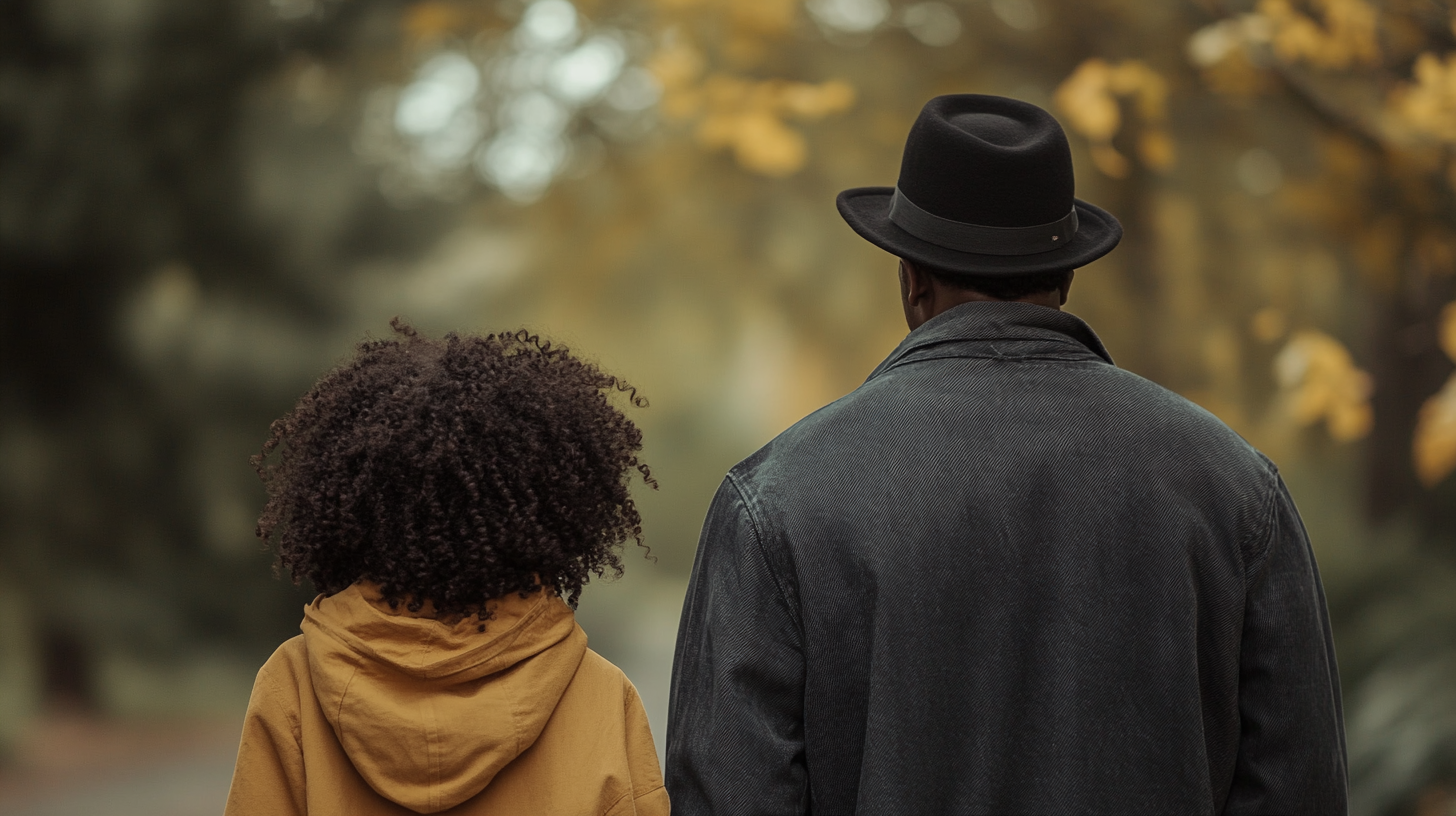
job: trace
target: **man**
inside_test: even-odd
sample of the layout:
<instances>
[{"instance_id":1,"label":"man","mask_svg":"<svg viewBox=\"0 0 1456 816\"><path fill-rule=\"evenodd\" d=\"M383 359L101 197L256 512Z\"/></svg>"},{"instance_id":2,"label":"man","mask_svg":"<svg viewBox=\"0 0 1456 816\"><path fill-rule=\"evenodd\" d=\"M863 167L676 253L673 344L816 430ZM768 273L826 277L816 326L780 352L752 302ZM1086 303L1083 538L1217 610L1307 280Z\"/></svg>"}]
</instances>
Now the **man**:
<instances>
[{"instance_id":1,"label":"man","mask_svg":"<svg viewBox=\"0 0 1456 816\"><path fill-rule=\"evenodd\" d=\"M1211 415L1156 385L1117 368L1089 326L1062 310L1075 270L1113 249L1122 234L1115 217L1075 198L1067 138L1051 116L1033 105L993 96L955 95L930 100L909 134L897 188L850 189L839 196L839 212L860 235L897 256L908 336L857 390L801 421L729 472L709 511L679 629L668 731L667 783L676 814L1340 814L1346 809L1346 772L1338 681L1322 589L1302 523L1274 465Z\"/></svg>"}]
</instances>

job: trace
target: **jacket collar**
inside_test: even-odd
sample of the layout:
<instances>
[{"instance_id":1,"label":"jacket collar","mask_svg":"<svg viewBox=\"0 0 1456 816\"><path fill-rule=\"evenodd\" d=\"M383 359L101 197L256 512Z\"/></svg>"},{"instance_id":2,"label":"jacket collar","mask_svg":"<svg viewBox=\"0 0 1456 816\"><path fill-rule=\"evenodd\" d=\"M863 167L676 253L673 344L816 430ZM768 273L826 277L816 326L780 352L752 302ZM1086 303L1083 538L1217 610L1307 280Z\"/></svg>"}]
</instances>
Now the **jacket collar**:
<instances>
[{"instance_id":1,"label":"jacket collar","mask_svg":"<svg viewBox=\"0 0 1456 816\"><path fill-rule=\"evenodd\" d=\"M929 357L952 356L971 356L969 349L957 351L953 346L963 344L991 345L993 354L995 341L1029 341L1055 344L1057 353L1096 359L1112 364L1112 358L1091 327L1078 317L1063 311L1021 302L978 302L958 305L934 317L910 333L901 343L866 379L872 379L903 362ZM934 348L936 353L925 353Z\"/></svg>"}]
</instances>

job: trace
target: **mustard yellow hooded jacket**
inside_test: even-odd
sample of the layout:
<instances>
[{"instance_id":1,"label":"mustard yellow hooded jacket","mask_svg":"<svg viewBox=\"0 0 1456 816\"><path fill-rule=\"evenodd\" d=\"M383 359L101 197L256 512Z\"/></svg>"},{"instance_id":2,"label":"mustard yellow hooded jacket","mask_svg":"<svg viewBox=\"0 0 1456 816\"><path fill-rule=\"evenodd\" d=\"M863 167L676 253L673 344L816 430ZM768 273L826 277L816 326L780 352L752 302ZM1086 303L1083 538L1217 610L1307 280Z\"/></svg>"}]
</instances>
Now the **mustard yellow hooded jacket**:
<instances>
[{"instance_id":1,"label":"mustard yellow hooded jacket","mask_svg":"<svg viewBox=\"0 0 1456 816\"><path fill-rule=\"evenodd\" d=\"M483 625L473 617L453 623L390 608L369 584L358 584L333 596L316 598L306 609L301 635L284 643L259 671L249 705L225 816L354 816L434 814L533 816L668 816L669 804L644 710L633 685L617 667L587 648L587 638L560 597L544 591L523 599L513 595L491 605L495 615Z\"/></svg>"}]
</instances>

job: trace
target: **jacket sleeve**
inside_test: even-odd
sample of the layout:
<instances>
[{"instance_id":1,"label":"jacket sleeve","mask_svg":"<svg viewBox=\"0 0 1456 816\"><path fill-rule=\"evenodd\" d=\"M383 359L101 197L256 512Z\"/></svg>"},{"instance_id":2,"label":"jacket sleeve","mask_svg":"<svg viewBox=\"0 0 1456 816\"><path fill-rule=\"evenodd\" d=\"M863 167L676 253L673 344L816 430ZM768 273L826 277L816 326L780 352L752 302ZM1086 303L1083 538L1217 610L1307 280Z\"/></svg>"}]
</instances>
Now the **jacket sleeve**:
<instances>
[{"instance_id":1,"label":"jacket sleeve","mask_svg":"<svg viewBox=\"0 0 1456 816\"><path fill-rule=\"evenodd\" d=\"M803 743L804 658L797 609L784 589L783 576L774 571L748 508L730 475L717 492L703 530L679 628L673 672L667 739L667 788L678 816L719 814L783 816L808 812L809 793Z\"/></svg>"},{"instance_id":2,"label":"jacket sleeve","mask_svg":"<svg viewBox=\"0 0 1456 816\"><path fill-rule=\"evenodd\" d=\"M1263 561L1251 565L1240 659L1240 744L1233 782L1225 805L1224 814L1343 814L1347 812L1347 774L1341 697L1334 650L1323 589L1305 529L1284 484L1276 478Z\"/></svg>"},{"instance_id":3,"label":"jacket sleeve","mask_svg":"<svg viewBox=\"0 0 1456 816\"><path fill-rule=\"evenodd\" d=\"M246 714L236 765L223 816L306 816L305 797L303 788L304 768L297 716L297 695L282 688L275 675L284 661L281 649L260 671L256 679Z\"/></svg>"},{"instance_id":4,"label":"jacket sleeve","mask_svg":"<svg viewBox=\"0 0 1456 816\"><path fill-rule=\"evenodd\" d=\"M624 715L626 727L627 752L632 783L633 812L637 816L670 816L670 807L667 793L664 787L660 765L645 709L637 690L624 675Z\"/></svg>"}]
</instances>

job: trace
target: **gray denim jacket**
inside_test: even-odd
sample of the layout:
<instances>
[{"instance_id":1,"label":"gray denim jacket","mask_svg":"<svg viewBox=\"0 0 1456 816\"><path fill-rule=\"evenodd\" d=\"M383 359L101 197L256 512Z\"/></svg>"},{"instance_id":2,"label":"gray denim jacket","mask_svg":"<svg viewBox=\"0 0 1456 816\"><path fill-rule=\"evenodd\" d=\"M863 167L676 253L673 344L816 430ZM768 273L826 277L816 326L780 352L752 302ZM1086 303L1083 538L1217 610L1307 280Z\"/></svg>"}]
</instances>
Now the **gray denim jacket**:
<instances>
[{"instance_id":1,"label":"gray denim jacket","mask_svg":"<svg viewBox=\"0 0 1456 816\"><path fill-rule=\"evenodd\" d=\"M667 783L675 816L780 814L1343 814L1346 810L1346 767L1339 687L1323 592L1304 528L1274 465L1212 415L1145 379L1116 368L1090 327L1071 314L1020 303L969 303L918 327L853 393L810 415L731 470L710 507L678 635L668 730Z\"/></svg>"}]
</instances>

